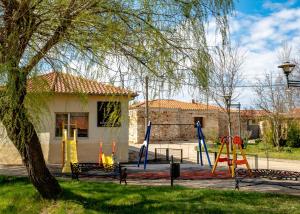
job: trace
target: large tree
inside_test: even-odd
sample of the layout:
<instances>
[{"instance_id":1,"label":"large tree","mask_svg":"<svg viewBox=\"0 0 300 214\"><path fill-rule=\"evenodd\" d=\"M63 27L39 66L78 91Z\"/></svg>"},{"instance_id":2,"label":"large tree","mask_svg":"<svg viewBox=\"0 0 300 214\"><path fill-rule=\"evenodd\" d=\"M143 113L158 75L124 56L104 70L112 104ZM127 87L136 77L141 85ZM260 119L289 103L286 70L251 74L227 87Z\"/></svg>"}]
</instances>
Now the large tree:
<instances>
[{"instance_id":1,"label":"large tree","mask_svg":"<svg viewBox=\"0 0 300 214\"><path fill-rule=\"evenodd\" d=\"M18 150L27 169L30 180L44 198L56 198L61 191L59 184L46 167L38 136L28 108L27 80L40 71L51 68L60 69L68 66L70 62L79 60L83 63L94 63L99 65L103 68L111 68L115 66L111 61L117 58L129 67L135 64L144 66L148 72L156 73L159 71L169 78L180 77L186 70L184 66L192 62L189 58L191 51L196 48L204 55L206 43L205 38L205 25L208 20L215 20L224 39L226 39L227 23L226 15L232 10L232 0L154 0L148 1L138 0L6 0L0 0L0 73L1 81L6 88L2 91L0 103L0 119L6 130L9 138ZM192 30L194 34L198 36L198 46L186 45L188 35L187 28ZM204 70L199 63L193 73Z\"/></svg>"}]
</instances>

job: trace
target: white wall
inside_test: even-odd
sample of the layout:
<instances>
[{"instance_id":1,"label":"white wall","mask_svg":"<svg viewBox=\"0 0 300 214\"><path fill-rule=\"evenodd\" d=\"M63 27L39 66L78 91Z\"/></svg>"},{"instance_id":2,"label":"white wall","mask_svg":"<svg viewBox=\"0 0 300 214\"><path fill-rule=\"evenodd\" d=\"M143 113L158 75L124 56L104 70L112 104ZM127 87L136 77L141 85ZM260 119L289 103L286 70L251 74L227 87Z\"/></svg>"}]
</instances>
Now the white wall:
<instances>
[{"instance_id":1,"label":"white wall","mask_svg":"<svg viewBox=\"0 0 300 214\"><path fill-rule=\"evenodd\" d=\"M51 163L61 163L62 154L61 153L61 137L55 137L55 113L70 112L89 112L89 132L87 138L78 138L78 156L80 162L98 162L99 148L99 143L103 141L103 152L108 155L110 155L112 150L112 141L116 141L116 151L117 161L128 161L128 105L129 97L113 96L109 97L103 96L90 96L86 97L71 95L54 95L49 101L48 110L45 110L41 118L41 123L37 129L38 129L43 151L46 162ZM97 127L97 101L121 101L121 112L122 116L121 121L121 127ZM5 139L6 145L2 143L0 145L0 164L20 164L21 160L17 151L9 140ZM0 140L4 140L2 136L0 136Z\"/></svg>"}]
</instances>

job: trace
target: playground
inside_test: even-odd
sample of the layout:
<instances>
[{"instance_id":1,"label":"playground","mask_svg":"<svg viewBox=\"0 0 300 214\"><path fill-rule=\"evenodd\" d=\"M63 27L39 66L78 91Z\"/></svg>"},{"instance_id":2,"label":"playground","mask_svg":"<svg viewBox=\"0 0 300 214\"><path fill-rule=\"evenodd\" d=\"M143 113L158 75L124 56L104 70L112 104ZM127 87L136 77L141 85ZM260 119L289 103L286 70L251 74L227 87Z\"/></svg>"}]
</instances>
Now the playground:
<instances>
[{"instance_id":1,"label":"playground","mask_svg":"<svg viewBox=\"0 0 300 214\"><path fill-rule=\"evenodd\" d=\"M230 138L224 137L217 153L209 153L207 147L204 134L201 129L200 123L197 123L196 130L198 134L197 141L192 144L193 149L188 149L188 155L194 156L194 161L185 158L187 153L184 147L178 145L159 147L150 144L151 123L149 122L143 144L139 145L137 160L130 162L118 162L116 154L118 147L118 142L112 141L110 152L103 151L103 142L99 142L98 157L98 162L92 163L80 162L77 154L78 150L77 146L78 140L75 128L73 137L68 137L66 129L62 130L61 146L62 150L62 163L49 165L50 170L59 180L64 189L64 193L54 206L51 202L41 202L37 200L27 208L28 213L39 212L60 212L65 209L76 212L103 212L130 213L141 210L155 213L170 210L176 207L176 212L224 212L239 213L242 208L245 213L257 213L263 210L272 213L291 211L291 204L294 210L299 209L295 206L300 194L299 174L292 174L297 179L282 179L276 183L268 183L267 178L251 178L253 170L249 167L255 166L252 160L245 155L239 137L233 138L233 155L229 148ZM24 166L4 166L0 167L0 174L8 176L0 179L0 183L5 191L15 193L14 188L25 188L26 197L18 196L22 198L17 205L11 201L17 196L8 195L0 207L0 211L7 212L7 211L18 212L21 208L20 204L29 204L24 198L36 198L36 194L26 178L27 174ZM242 178L237 176L235 167L246 170L246 180L252 184L241 185ZM272 206L272 202L277 204L276 210ZM216 203L216 199L223 201L223 203ZM239 185L239 192L237 188L237 180ZM255 205L259 203L259 210Z\"/></svg>"},{"instance_id":2,"label":"playground","mask_svg":"<svg viewBox=\"0 0 300 214\"><path fill-rule=\"evenodd\" d=\"M151 129L153 125L149 122L146 131L143 144L140 145L136 161L126 162L118 162L117 157L115 154L118 148L116 142L111 142L111 153L105 153L103 150L103 142L99 143L98 163L93 163L79 162L77 155L77 146L76 129L74 129L74 137L69 139L65 128L62 132L63 134L61 143L62 149L62 165L51 165L52 173L57 177L65 179L71 179L95 181L110 181L124 184L152 186L161 185L178 185L190 187L233 189L252 190L256 191L285 193L296 195L300 195L300 184L298 180L300 176L300 172L279 170L258 171L258 159L247 156L243 148L243 141L238 135L232 138L224 136L221 140L221 144L218 152L209 154L204 134L198 121L195 128L197 133L197 141L194 145L194 151L187 150L196 156L196 161L187 160L183 148L178 146L165 148L155 146L150 143ZM243 174L235 174L239 169L244 169ZM272 179L279 180L279 182L274 183L266 181ZM247 185L240 185L245 181ZM7 174L10 175L19 175L17 174ZM148 149L154 147L151 151Z\"/></svg>"}]
</instances>

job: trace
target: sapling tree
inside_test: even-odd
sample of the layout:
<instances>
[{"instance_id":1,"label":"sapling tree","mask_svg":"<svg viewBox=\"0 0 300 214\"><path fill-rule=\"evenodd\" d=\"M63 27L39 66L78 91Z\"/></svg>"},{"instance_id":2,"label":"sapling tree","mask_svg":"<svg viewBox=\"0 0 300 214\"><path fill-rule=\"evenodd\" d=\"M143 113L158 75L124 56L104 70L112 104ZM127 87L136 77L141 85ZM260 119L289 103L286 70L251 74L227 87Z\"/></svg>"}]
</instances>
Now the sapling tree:
<instances>
[{"instance_id":1,"label":"sapling tree","mask_svg":"<svg viewBox=\"0 0 300 214\"><path fill-rule=\"evenodd\" d=\"M166 78L175 78L187 70L181 70L183 64L188 61L190 50L196 47L183 45L187 38L182 36L185 26L192 26L193 32L197 32L200 37L199 41L205 48L205 24L209 20L215 20L224 39L226 39L227 25L226 15L233 9L232 0L195 0L191 1L181 0L153 0L149 1L139 0L21 0L0 0L0 73L2 88L0 102L0 119L6 130L8 136L19 152L26 167L30 180L43 198L55 198L61 193L61 188L56 180L49 171L45 163L36 129L32 121L33 116L28 109L30 105L28 98L27 85L27 80L42 71L51 69L63 69L70 71L70 62L78 62L96 64L102 68L114 69L115 65L108 62L114 59L119 59L129 67L133 64L142 65L150 73L162 72Z\"/></svg>"},{"instance_id":2,"label":"sapling tree","mask_svg":"<svg viewBox=\"0 0 300 214\"><path fill-rule=\"evenodd\" d=\"M287 93L284 81L283 77L281 76L274 78L271 71L270 73L266 73L264 78L257 80L256 85L254 89L257 96L255 103L258 107L266 112L266 117L269 122L271 137L271 143L279 149L280 145L279 141L282 136L282 131L283 113L287 111L289 107L290 102L287 98Z\"/></svg>"},{"instance_id":3,"label":"sapling tree","mask_svg":"<svg viewBox=\"0 0 300 214\"><path fill-rule=\"evenodd\" d=\"M212 73L210 77L210 92L212 97L217 104L223 109L227 116L228 122L228 134L232 135L231 107L232 102L237 98L239 94L237 90L237 86L242 83L243 79L243 72L242 67L244 62L245 56L241 49L237 46L223 45L225 46L217 47L213 50L212 56L213 62L213 66Z\"/></svg>"}]
</instances>

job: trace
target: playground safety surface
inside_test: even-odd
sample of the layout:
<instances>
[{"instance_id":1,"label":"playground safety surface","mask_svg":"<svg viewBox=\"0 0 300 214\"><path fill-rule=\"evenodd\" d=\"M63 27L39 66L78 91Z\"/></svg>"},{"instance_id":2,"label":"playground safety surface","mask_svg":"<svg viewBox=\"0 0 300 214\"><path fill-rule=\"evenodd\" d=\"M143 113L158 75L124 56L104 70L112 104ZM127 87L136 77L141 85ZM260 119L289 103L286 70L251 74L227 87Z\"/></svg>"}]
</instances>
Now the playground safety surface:
<instances>
[{"instance_id":1,"label":"playground safety surface","mask_svg":"<svg viewBox=\"0 0 300 214\"><path fill-rule=\"evenodd\" d=\"M127 178L131 180L146 179L170 179L170 164L148 164L146 170L143 169L143 165L140 165L140 168L135 165L124 165L127 169L128 174ZM180 167L180 177L176 179L179 180L189 180L212 179L231 179L231 175L229 174L228 170L219 170L214 174L211 173L211 169L207 166L202 166L195 164L181 164Z\"/></svg>"},{"instance_id":2,"label":"playground safety surface","mask_svg":"<svg viewBox=\"0 0 300 214\"><path fill-rule=\"evenodd\" d=\"M173 185L179 185L187 187L198 188L227 189L233 190L235 186L235 183L228 173L228 168L224 167L218 168L215 176L210 174L210 168L207 166L202 166L195 164L181 164L181 178L175 180ZM136 164L124 164L128 171L127 183L130 185L155 186L170 185L170 164L148 164L146 170L144 170L142 165L138 168ZM279 186L267 185L256 185L252 186L242 186L241 191L273 192L300 196L300 191ZM5 165L0 165L0 175L19 176L28 176L25 167L21 165L13 165L9 166ZM117 178L106 178L101 176L96 176L81 178L79 180L98 182L119 182ZM61 177L58 172L61 172L61 165L48 165L51 172L58 175L62 179L72 179L69 177ZM263 179L257 179L257 182L263 181ZM296 181L288 181L292 183Z\"/></svg>"}]
</instances>

